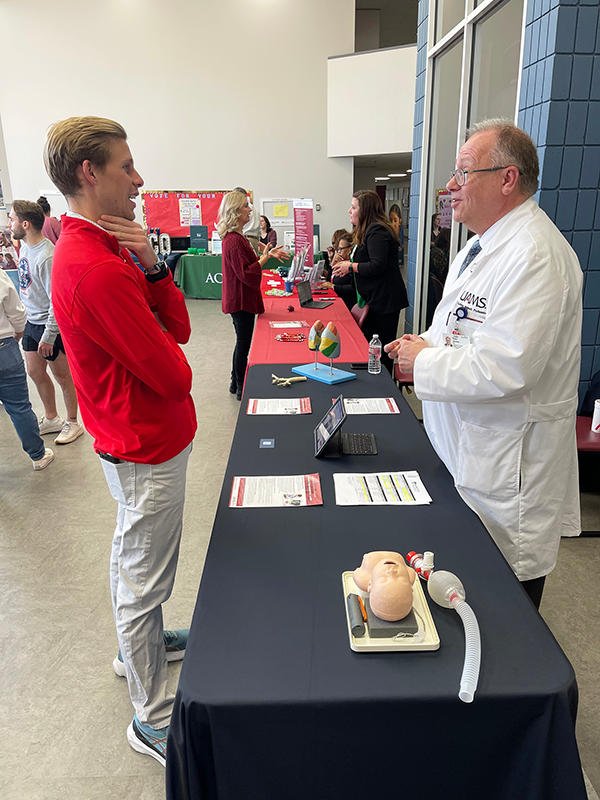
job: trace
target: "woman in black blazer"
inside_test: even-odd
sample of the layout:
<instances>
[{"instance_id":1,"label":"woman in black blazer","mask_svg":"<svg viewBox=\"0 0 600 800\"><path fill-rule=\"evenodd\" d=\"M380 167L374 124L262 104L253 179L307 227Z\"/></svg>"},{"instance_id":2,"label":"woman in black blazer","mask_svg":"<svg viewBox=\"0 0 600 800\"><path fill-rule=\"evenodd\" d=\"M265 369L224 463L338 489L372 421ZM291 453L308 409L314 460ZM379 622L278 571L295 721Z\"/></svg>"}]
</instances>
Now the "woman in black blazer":
<instances>
[{"instance_id":1,"label":"woman in black blazer","mask_svg":"<svg viewBox=\"0 0 600 800\"><path fill-rule=\"evenodd\" d=\"M363 332L368 341L376 333L384 345L396 339L400 310L409 305L405 286L399 270L399 240L384 212L381 200L375 191L359 190L354 193L349 211L350 220L354 227L354 240L356 245L350 261L344 261L334 266L333 275L344 276L353 271L357 292L371 308L363 325ZM393 370L393 361L383 351L382 362L391 374Z\"/></svg>"}]
</instances>

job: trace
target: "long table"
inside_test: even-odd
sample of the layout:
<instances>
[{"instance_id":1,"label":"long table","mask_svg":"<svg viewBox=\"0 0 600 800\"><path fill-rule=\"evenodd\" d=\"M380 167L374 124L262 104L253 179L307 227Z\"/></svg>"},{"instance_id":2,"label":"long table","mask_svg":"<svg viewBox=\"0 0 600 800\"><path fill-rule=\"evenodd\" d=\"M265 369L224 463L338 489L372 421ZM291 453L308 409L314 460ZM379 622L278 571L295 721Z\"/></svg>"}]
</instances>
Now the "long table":
<instances>
[{"instance_id":1,"label":"long table","mask_svg":"<svg viewBox=\"0 0 600 800\"><path fill-rule=\"evenodd\" d=\"M285 330L270 327L270 322L305 320L311 327L319 318L325 325L332 320L336 326L341 338L341 356L334 363L342 359L349 362L366 362L368 358L368 344L344 302L331 290L323 294L315 295L314 299L331 301L331 305L324 309L301 308L296 291L291 297L277 297L264 295L271 288L268 281L277 281L277 288L283 288L283 282L270 271L263 273L261 286L264 298L265 312L257 317L253 340L249 355L249 364L263 363L304 364L314 360L314 352L309 351L307 342L280 342L274 337ZM309 328L288 329L288 332L303 332L308 336ZM317 359L322 363L329 363L328 359L319 354ZM293 306L293 311L288 311L288 306Z\"/></svg>"},{"instance_id":2,"label":"long table","mask_svg":"<svg viewBox=\"0 0 600 800\"><path fill-rule=\"evenodd\" d=\"M355 381L333 388L311 381L283 389L271 386L270 375L286 365L255 365L250 368L199 592L170 727L166 774L168 800L289 800L362 798L528 800L586 800L574 729L578 693L573 669L476 515L461 501L421 427L385 371L377 377L361 371ZM464 633L457 613L428 602L442 643L438 652L355 654L349 646L340 574L359 566L363 553L376 549L434 551L437 568L455 572L462 580L482 633L482 668L474 703L464 704L457 698L464 653ZM352 416L344 429L376 434L379 456L315 460L312 431L338 390L349 396L394 396L402 413L395 416ZM336 507L332 473L417 469L434 501L426 507ZM228 506L233 476L315 473L320 475L324 505L306 508L232 509ZM247 399L283 396L311 398L313 414L300 416L246 416ZM274 437L275 449L259 449L260 438Z\"/></svg>"}]
</instances>

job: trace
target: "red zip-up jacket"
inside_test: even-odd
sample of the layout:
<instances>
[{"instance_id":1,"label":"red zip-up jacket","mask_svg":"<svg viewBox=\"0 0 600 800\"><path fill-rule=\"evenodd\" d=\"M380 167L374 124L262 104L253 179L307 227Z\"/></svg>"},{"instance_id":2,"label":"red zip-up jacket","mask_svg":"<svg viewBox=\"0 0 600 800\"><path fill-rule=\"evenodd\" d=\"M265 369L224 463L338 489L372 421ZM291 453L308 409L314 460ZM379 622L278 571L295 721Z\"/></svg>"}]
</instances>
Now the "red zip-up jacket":
<instances>
[{"instance_id":1,"label":"red zip-up jacket","mask_svg":"<svg viewBox=\"0 0 600 800\"><path fill-rule=\"evenodd\" d=\"M95 440L95 450L132 462L158 464L177 456L192 440L197 427L194 405L191 396L192 372L178 343L188 342L191 325L183 296L175 286L170 275L154 284L150 283L125 250L120 248L116 238L89 222L63 215L61 235L54 250L52 278L52 298L55 315L62 337L76 389L84 425ZM155 313L167 330L163 332Z\"/></svg>"}]
</instances>

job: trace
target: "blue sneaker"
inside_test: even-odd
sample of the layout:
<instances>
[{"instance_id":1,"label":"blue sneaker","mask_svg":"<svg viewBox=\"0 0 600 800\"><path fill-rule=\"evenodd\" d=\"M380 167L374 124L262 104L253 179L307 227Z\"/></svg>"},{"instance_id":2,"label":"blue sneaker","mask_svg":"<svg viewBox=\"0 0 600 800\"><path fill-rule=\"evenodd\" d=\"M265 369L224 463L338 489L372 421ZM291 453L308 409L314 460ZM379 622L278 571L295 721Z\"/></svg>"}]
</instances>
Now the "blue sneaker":
<instances>
[{"instance_id":1,"label":"blue sneaker","mask_svg":"<svg viewBox=\"0 0 600 800\"><path fill-rule=\"evenodd\" d=\"M165 768L166 762L167 739L169 726L161 729L154 729L147 725L140 723L136 714L127 729L127 736L130 746L137 752L148 755L154 758Z\"/></svg>"},{"instance_id":2,"label":"blue sneaker","mask_svg":"<svg viewBox=\"0 0 600 800\"><path fill-rule=\"evenodd\" d=\"M181 629L172 631L164 630L163 635L166 653L167 662L172 662L182 660L185 654L189 633L189 629ZM117 676L122 677L126 677L126 671L120 649L113 662L113 667Z\"/></svg>"}]
</instances>

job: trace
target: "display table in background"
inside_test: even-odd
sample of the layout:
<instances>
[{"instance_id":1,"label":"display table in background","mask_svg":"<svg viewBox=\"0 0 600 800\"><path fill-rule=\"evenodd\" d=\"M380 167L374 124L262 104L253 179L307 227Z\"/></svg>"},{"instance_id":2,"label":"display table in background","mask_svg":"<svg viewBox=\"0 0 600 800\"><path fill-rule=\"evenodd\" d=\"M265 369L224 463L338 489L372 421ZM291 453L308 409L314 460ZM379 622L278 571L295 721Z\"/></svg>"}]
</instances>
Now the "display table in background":
<instances>
[{"instance_id":1,"label":"display table in background","mask_svg":"<svg viewBox=\"0 0 600 800\"><path fill-rule=\"evenodd\" d=\"M177 282L183 293L192 298L211 299L222 299L222 256L215 254L205 254L193 255L187 254L181 256L178 262L178 278ZM280 266L291 266L291 258L281 263L276 259L271 258L266 263L262 270L275 270Z\"/></svg>"},{"instance_id":2,"label":"display table in background","mask_svg":"<svg viewBox=\"0 0 600 800\"><path fill-rule=\"evenodd\" d=\"M376 377L360 371L356 381L334 388L310 381L282 389L271 386L270 373L284 373L286 364L250 366L206 561L170 725L166 774L168 800L342 800L349 798L423 800L458 798L465 800L586 800L575 736L577 688L572 667L477 516L461 500L420 425L385 371ZM435 652L355 653L349 647L341 574L358 566L364 553L374 549L434 551L437 568L455 572L464 582L468 601L477 615L482 637L482 672L473 704L465 704L457 698L464 653L464 631L457 612L429 603L442 646ZM340 389L348 396L394 396L402 414L390 416L349 416L345 431L375 433L379 456L315 460L312 430ZM339 507L335 503L332 473L417 469L434 502L425 507ZM320 507L229 509L233 476L307 474L319 472L324 505ZM313 414L292 416L246 416L247 398L311 397ZM274 449L259 449L260 438L274 438Z\"/></svg>"},{"instance_id":3,"label":"display table in background","mask_svg":"<svg viewBox=\"0 0 600 800\"><path fill-rule=\"evenodd\" d=\"M192 298L213 299L222 299L222 260L220 255L205 254L193 255L182 255L178 262L178 284L184 294Z\"/></svg>"},{"instance_id":4,"label":"display table in background","mask_svg":"<svg viewBox=\"0 0 600 800\"><path fill-rule=\"evenodd\" d=\"M271 272L263 272L261 288L265 307L265 312L257 317L253 339L249 355L249 364L266 363L304 364L314 360L314 352L309 351L307 340L303 342L278 342L275 335L285 332L305 333L307 338L310 328L272 328L269 322L303 320L310 326L319 319L326 325L330 320L336 325L341 339L341 356L333 362L337 367L337 361L354 362L366 362L368 358L368 343L344 302L331 290L324 294L316 295L314 299L332 301L331 305L324 309L307 309L301 307L296 291L289 297L266 296L265 292L272 288L268 282L277 282L277 288L284 288L284 282ZM329 359L319 354L318 359L320 363L329 363ZM287 311L290 305L294 307L294 312Z\"/></svg>"}]
</instances>

